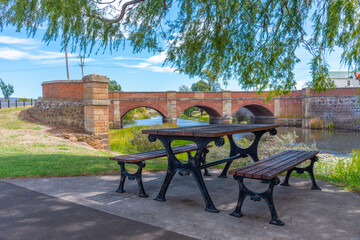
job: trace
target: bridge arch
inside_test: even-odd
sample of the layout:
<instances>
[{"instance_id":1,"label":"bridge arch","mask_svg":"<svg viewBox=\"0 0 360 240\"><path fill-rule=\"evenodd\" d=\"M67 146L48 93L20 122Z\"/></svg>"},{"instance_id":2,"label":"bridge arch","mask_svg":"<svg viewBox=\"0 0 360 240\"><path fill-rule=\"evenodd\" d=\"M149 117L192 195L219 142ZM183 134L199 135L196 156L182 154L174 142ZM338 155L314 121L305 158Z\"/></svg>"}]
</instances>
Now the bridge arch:
<instances>
[{"instance_id":1,"label":"bridge arch","mask_svg":"<svg viewBox=\"0 0 360 240\"><path fill-rule=\"evenodd\" d=\"M192 107L196 107L204 111L209 115L210 119L210 124L215 124L222 123L222 116L217 109L214 108L209 106L197 103L191 102L192 103L184 104L180 107L177 110L177 117L183 112L187 109Z\"/></svg>"},{"instance_id":2,"label":"bridge arch","mask_svg":"<svg viewBox=\"0 0 360 240\"><path fill-rule=\"evenodd\" d=\"M123 122L124 116L132 110L143 107L152 109L154 110L162 116L163 122L166 117L165 113L164 115L164 110L160 108L152 106L153 105L141 105L137 106L138 105L134 106L128 107L124 109L121 109L120 120L120 128L123 128Z\"/></svg>"},{"instance_id":3,"label":"bridge arch","mask_svg":"<svg viewBox=\"0 0 360 240\"><path fill-rule=\"evenodd\" d=\"M235 113L235 112L242 108L245 108L251 112L254 116L254 123L274 123L274 115L273 111L268 108L268 107L261 104L256 104L250 103L252 104L243 104L233 109L232 114L233 116Z\"/></svg>"}]
</instances>

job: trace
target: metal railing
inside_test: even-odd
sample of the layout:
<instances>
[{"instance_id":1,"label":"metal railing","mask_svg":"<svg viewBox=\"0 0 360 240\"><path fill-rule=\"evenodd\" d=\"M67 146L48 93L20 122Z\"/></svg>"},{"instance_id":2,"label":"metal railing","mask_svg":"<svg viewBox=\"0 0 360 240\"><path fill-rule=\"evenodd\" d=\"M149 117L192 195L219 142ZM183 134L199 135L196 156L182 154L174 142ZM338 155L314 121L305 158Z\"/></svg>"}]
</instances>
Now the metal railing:
<instances>
[{"instance_id":1,"label":"metal railing","mask_svg":"<svg viewBox=\"0 0 360 240\"><path fill-rule=\"evenodd\" d=\"M23 101L15 100L9 100L3 101L5 100L0 100L0 109L7 108L11 108L16 107L14 108L20 107L31 106L35 105L36 100L32 99L27 100L29 101L21 100Z\"/></svg>"}]
</instances>

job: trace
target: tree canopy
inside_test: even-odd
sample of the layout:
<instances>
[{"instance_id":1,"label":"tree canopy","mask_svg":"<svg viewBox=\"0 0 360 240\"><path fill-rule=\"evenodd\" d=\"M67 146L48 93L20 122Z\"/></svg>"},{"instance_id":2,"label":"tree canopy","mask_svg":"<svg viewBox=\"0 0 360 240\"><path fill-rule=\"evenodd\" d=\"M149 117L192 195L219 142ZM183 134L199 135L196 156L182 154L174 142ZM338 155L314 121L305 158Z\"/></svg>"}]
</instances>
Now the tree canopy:
<instances>
[{"instance_id":1,"label":"tree canopy","mask_svg":"<svg viewBox=\"0 0 360 240\"><path fill-rule=\"evenodd\" d=\"M191 90L188 86L184 85L182 85L179 87L179 91L182 92L190 92Z\"/></svg>"},{"instance_id":2,"label":"tree canopy","mask_svg":"<svg viewBox=\"0 0 360 240\"><path fill-rule=\"evenodd\" d=\"M13 85L9 84L5 84L3 80L0 77L0 88L4 97L5 100L9 100L10 96L14 93L14 89Z\"/></svg>"},{"instance_id":3,"label":"tree canopy","mask_svg":"<svg viewBox=\"0 0 360 240\"><path fill-rule=\"evenodd\" d=\"M110 80L108 86L108 91L110 92L117 91L121 92L122 91L122 87L118 84L116 80Z\"/></svg>"},{"instance_id":4,"label":"tree canopy","mask_svg":"<svg viewBox=\"0 0 360 240\"><path fill-rule=\"evenodd\" d=\"M293 70L299 59L295 51L302 45L313 55L310 64L312 80L308 85L316 90L324 90L331 86L328 76L328 55L336 47L343 49L342 62L352 71L358 70L360 60L360 0L214 0L183 1L179 0L13 0L0 0L0 27L15 26L18 31L24 30L32 37L41 25L46 28L43 40L48 43L59 38L64 42L64 37L73 50L77 49L89 53L94 50L108 49L117 50L128 42L133 48L134 52L145 50L156 52L166 50L167 57L165 63L170 64L180 72L192 76L200 76L206 68L225 83L230 80L236 80L244 89L271 90L275 95L292 90L295 85Z\"/></svg>"},{"instance_id":5,"label":"tree canopy","mask_svg":"<svg viewBox=\"0 0 360 240\"><path fill-rule=\"evenodd\" d=\"M199 80L198 82L192 84L191 89L191 91L198 91L207 92L211 91L211 87L208 83L203 80Z\"/></svg>"}]
</instances>

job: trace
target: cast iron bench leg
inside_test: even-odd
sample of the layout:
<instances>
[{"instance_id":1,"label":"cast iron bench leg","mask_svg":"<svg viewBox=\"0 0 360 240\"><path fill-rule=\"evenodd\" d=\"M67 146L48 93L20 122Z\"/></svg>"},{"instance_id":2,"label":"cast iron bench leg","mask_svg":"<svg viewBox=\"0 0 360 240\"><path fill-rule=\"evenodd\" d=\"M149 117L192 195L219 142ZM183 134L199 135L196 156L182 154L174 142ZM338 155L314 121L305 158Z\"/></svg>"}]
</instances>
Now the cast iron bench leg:
<instances>
[{"instance_id":1,"label":"cast iron bench leg","mask_svg":"<svg viewBox=\"0 0 360 240\"><path fill-rule=\"evenodd\" d=\"M282 186L290 186L289 181L290 176L293 171L295 171L299 174L306 172L308 173L310 177L312 182L312 186L311 189L316 190L321 190L321 187L318 186L315 180L314 174L313 173L313 169L314 163L318 161L318 157L316 156L312 158L311 157L311 162L307 167L303 168L299 167L295 167L287 171L287 174L283 183L279 184Z\"/></svg>"},{"instance_id":2,"label":"cast iron bench leg","mask_svg":"<svg viewBox=\"0 0 360 240\"><path fill-rule=\"evenodd\" d=\"M121 193L125 192L124 188L124 184L126 179L126 170L124 164L124 163L118 161L118 165L120 165L121 173L120 183L118 189L117 188L116 192Z\"/></svg>"},{"instance_id":3,"label":"cast iron bench leg","mask_svg":"<svg viewBox=\"0 0 360 240\"><path fill-rule=\"evenodd\" d=\"M265 200L269 208L271 215L271 219L268 223L275 225L283 226L284 224L279 218L276 211L273 199L273 192L274 186L279 184L281 180L277 177L273 178L274 179L269 180L269 188L264 192L259 193L251 191L245 186L243 181L244 177L240 176L234 175L234 179L238 181L239 185L239 194L237 206L235 210L229 215L237 217L242 217L243 215L241 211L242 206L246 196L250 196L250 199L254 201L259 201L263 198Z\"/></svg>"},{"instance_id":4,"label":"cast iron bench leg","mask_svg":"<svg viewBox=\"0 0 360 240\"><path fill-rule=\"evenodd\" d=\"M121 170L121 176L120 183L118 188L119 189L115 191L121 193L125 192L124 188L124 184L126 179L126 177L130 180L134 180L136 179L138 185L139 191L139 192L138 196L141 197L147 198L148 196L145 192L142 181L142 168L146 166L145 162L129 163L130 164L136 164L138 168L136 172L135 173L131 173L127 171L125 167L125 163L117 161L120 166Z\"/></svg>"}]
</instances>

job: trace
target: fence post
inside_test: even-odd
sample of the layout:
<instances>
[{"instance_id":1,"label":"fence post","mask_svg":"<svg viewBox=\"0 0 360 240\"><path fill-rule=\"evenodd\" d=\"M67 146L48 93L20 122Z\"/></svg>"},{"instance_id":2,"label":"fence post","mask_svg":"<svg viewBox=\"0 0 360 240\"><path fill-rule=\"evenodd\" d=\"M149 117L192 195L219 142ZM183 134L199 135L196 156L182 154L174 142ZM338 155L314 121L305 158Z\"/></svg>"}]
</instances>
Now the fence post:
<instances>
[{"instance_id":1,"label":"fence post","mask_svg":"<svg viewBox=\"0 0 360 240\"><path fill-rule=\"evenodd\" d=\"M31 97L31 107L33 105L33 101Z\"/></svg>"},{"instance_id":2,"label":"fence post","mask_svg":"<svg viewBox=\"0 0 360 240\"><path fill-rule=\"evenodd\" d=\"M17 109L17 100L15 100L15 106Z\"/></svg>"},{"instance_id":3,"label":"fence post","mask_svg":"<svg viewBox=\"0 0 360 240\"><path fill-rule=\"evenodd\" d=\"M8 108L10 108L10 99L8 99Z\"/></svg>"},{"instance_id":4,"label":"fence post","mask_svg":"<svg viewBox=\"0 0 360 240\"><path fill-rule=\"evenodd\" d=\"M0 98L0 109L2 109L2 105L1 107L2 102Z\"/></svg>"},{"instance_id":5,"label":"fence post","mask_svg":"<svg viewBox=\"0 0 360 240\"><path fill-rule=\"evenodd\" d=\"M25 107L25 98L23 101L23 107Z\"/></svg>"}]
</instances>

